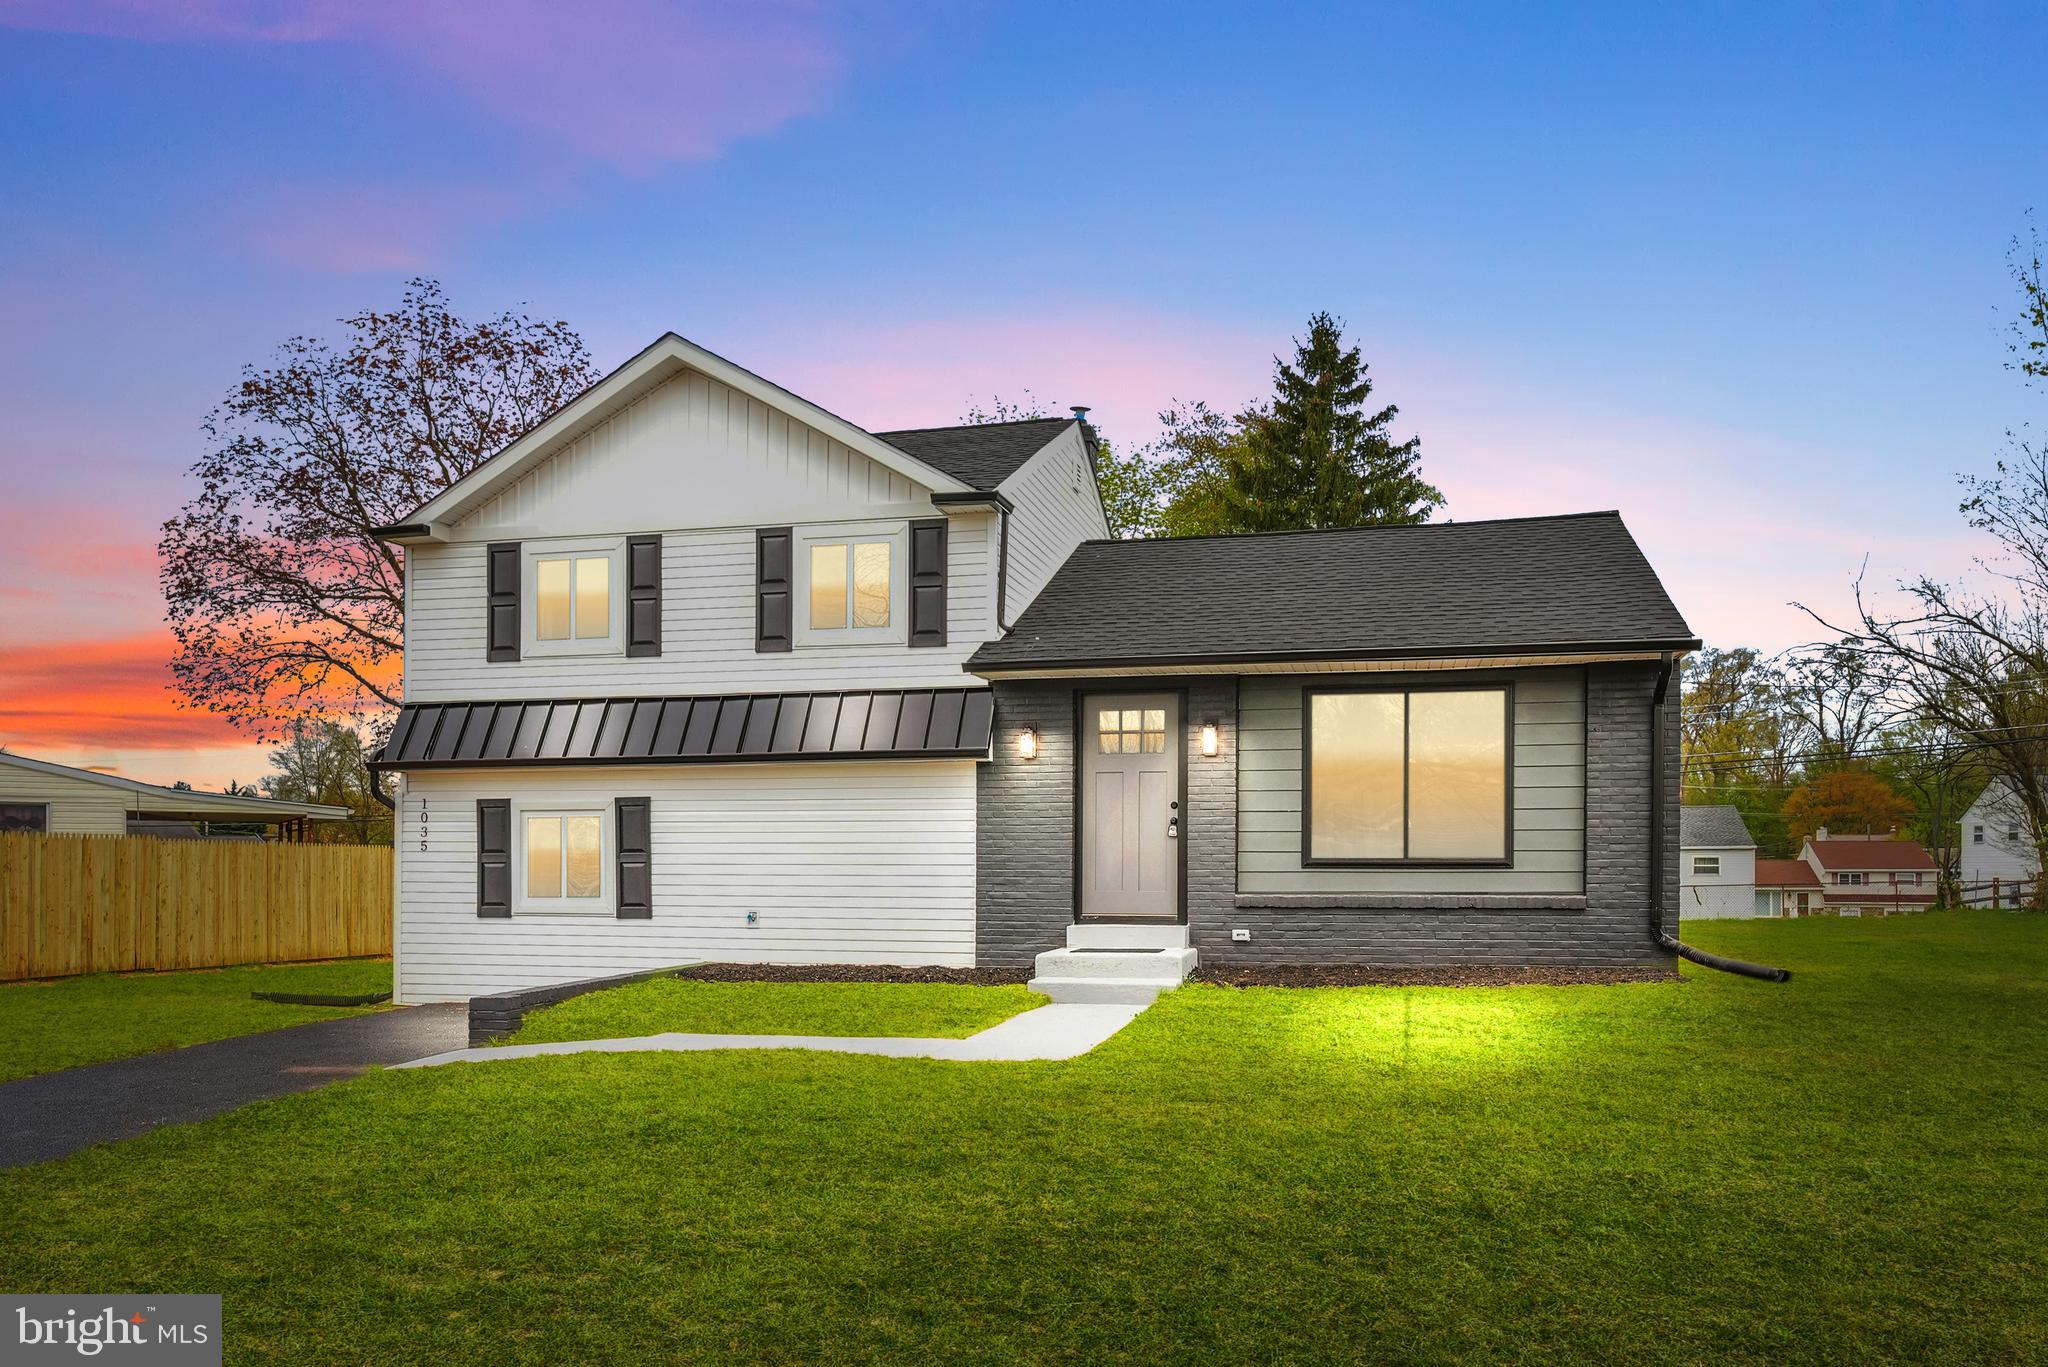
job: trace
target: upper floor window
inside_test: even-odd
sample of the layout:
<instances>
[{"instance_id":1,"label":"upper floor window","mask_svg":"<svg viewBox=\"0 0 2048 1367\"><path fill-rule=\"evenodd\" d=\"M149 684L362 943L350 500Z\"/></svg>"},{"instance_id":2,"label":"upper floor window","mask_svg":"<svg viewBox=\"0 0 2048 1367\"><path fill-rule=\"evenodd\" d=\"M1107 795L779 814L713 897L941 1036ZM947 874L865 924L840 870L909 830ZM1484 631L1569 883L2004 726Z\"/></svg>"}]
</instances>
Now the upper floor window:
<instances>
[{"instance_id":1,"label":"upper floor window","mask_svg":"<svg viewBox=\"0 0 2048 1367\"><path fill-rule=\"evenodd\" d=\"M617 654L622 650L622 605L621 580L622 538L581 542L530 543L523 547L526 600L530 605L524 625L524 653L531 655L572 654Z\"/></svg>"},{"instance_id":2,"label":"upper floor window","mask_svg":"<svg viewBox=\"0 0 2048 1367\"><path fill-rule=\"evenodd\" d=\"M1984 825L1974 825L1972 835L1972 844L1981 845L1985 843L1986 831Z\"/></svg>"},{"instance_id":3,"label":"upper floor window","mask_svg":"<svg viewBox=\"0 0 2048 1367\"><path fill-rule=\"evenodd\" d=\"M1693 874L1698 875L1707 875L1718 876L1720 869L1719 856L1710 856L1702 855L1693 857Z\"/></svg>"},{"instance_id":4,"label":"upper floor window","mask_svg":"<svg viewBox=\"0 0 2048 1367\"><path fill-rule=\"evenodd\" d=\"M904 525L899 523L849 529L822 528L801 530L798 567L805 580L800 589L799 643L817 645L904 641Z\"/></svg>"},{"instance_id":5,"label":"upper floor window","mask_svg":"<svg viewBox=\"0 0 2048 1367\"><path fill-rule=\"evenodd\" d=\"M1307 751L1304 834L1305 863L1507 863L1510 858L1510 693L1503 687L1472 688L1310 690L1306 696Z\"/></svg>"},{"instance_id":6,"label":"upper floor window","mask_svg":"<svg viewBox=\"0 0 2048 1367\"><path fill-rule=\"evenodd\" d=\"M1865 875L1861 872L1842 872L1836 874L1836 883L1843 885L1863 885Z\"/></svg>"}]
</instances>

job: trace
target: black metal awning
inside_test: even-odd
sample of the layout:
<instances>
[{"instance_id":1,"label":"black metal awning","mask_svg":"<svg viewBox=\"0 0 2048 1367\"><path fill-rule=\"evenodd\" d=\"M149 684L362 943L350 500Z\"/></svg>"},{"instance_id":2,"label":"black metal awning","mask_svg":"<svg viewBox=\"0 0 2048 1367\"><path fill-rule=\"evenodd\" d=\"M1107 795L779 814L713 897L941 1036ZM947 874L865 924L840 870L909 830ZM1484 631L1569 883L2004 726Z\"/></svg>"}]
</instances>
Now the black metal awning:
<instances>
[{"instance_id":1,"label":"black metal awning","mask_svg":"<svg viewBox=\"0 0 2048 1367\"><path fill-rule=\"evenodd\" d=\"M382 769L568 764L656 763L977 757L989 751L994 702L987 688L955 688L695 697L541 700L409 704L403 707L387 745L371 763Z\"/></svg>"}]
</instances>

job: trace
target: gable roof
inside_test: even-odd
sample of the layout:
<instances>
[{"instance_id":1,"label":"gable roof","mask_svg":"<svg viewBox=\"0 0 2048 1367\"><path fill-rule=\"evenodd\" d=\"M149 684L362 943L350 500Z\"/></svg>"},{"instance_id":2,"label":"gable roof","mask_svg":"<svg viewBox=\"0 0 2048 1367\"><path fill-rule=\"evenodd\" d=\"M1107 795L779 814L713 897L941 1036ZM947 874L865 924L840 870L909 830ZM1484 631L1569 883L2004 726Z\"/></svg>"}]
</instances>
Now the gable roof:
<instances>
[{"instance_id":1,"label":"gable roof","mask_svg":"<svg viewBox=\"0 0 2048 1367\"><path fill-rule=\"evenodd\" d=\"M1760 858L1756 862L1755 885L1759 887L1820 887L1819 876L1804 859L1782 859Z\"/></svg>"},{"instance_id":2,"label":"gable roof","mask_svg":"<svg viewBox=\"0 0 2048 1367\"><path fill-rule=\"evenodd\" d=\"M585 430L597 424L681 370L692 369L786 413L891 470L938 493L971 492L970 484L795 394L670 331L593 384L393 526L377 530L395 540L437 536L436 525L452 521L480 505L500 485L528 471Z\"/></svg>"},{"instance_id":3,"label":"gable roof","mask_svg":"<svg viewBox=\"0 0 2048 1367\"><path fill-rule=\"evenodd\" d=\"M241 816L252 820L269 821L305 816L320 819L342 819L352 815L348 807L165 787L102 772L77 768L0 751L0 764L67 780L89 783L121 793L129 810L174 811L182 815L222 820Z\"/></svg>"},{"instance_id":4,"label":"gable roof","mask_svg":"<svg viewBox=\"0 0 2048 1367\"><path fill-rule=\"evenodd\" d=\"M1840 839L1818 840L1809 839L1806 844L1822 867L1831 870L1929 870L1937 867L1926 851L1917 841L1891 839Z\"/></svg>"},{"instance_id":5,"label":"gable roof","mask_svg":"<svg viewBox=\"0 0 2048 1367\"><path fill-rule=\"evenodd\" d=\"M1137 541L1082 542L1002 639L983 645L967 663L977 674L1036 669L1302 660L1336 660L1698 649L1699 644L1619 517L1611 511L1546 517Z\"/></svg>"},{"instance_id":6,"label":"gable roof","mask_svg":"<svg viewBox=\"0 0 2048 1367\"><path fill-rule=\"evenodd\" d=\"M1068 428L1077 425L1076 418L1030 418L1018 421L876 432L873 436L981 491L992 491Z\"/></svg>"},{"instance_id":7,"label":"gable roof","mask_svg":"<svg viewBox=\"0 0 2048 1367\"><path fill-rule=\"evenodd\" d=\"M1685 805L1680 808L1681 847L1753 848L1755 844L1749 833L1738 809L1729 805Z\"/></svg>"}]
</instances>

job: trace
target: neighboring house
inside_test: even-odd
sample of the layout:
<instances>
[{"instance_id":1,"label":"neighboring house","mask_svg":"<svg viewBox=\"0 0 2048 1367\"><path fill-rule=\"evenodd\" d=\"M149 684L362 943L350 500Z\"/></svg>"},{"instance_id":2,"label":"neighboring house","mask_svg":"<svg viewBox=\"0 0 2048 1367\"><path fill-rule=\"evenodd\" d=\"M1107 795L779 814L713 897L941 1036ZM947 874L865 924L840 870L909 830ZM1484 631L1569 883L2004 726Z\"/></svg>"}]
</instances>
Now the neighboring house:
<instances>
[{"instance_id":1,"label":"neighboring house","mask_svg":"<svg viewBox=\"0 0 2048 1367\"><path fill-rule=\"evenodd\" d=\"M1651 916L1677 926L1676 656L1699 645L1616 514L1140 542L1110 541L1095 482L1093 433L1077 418L869 433L671 333L381 536L405 547L405 704L374 767L399 774L396 942L400 999L429 1001L692 960L1032 967L1062 1000L1144 1000L1194 962L1635 965L1655 960Z\"/></svg>"},{"instance_id":2,"label":"neighboring house","mask_svg":"<svg viewBox=\"0 0 2048 1367\"><path fill-rule=\"evenodd\" d=\"M1824 907L1821 879L1814 866L1802 858L1786 859L1758 858L1756 862L1755 915L1759 917L1799 917L1820 914Z\"/></svg>"},{"instance_id":3,"label":"neighboring house","mask_svg":"<svg viewBox=\"0 0 2048 1367\"><path fill-rule=\"evenodd\" d=\"M1988 896L1988 885L1994 878L2001 882L2001 890L2036 876L2036 853L2027 834L2027 822L2008 784L2002 780L1993 782L1961 819L1959 876L1969 896L1979 899Z\"/></svg>"},{"instance_id":4,"label":"neighboring house","mask_svg":"<svg viewBox=\"0 0 2048 1367\"><path fill-rule=\"evenodd\" d=\"M1849 916L1880 915L1926 910L1934 904L1938 894L1937 865L1920 843L1888 835L1833 835L1823 827L1803 843L1800 858L1810 866L1821 884L1821 910L1826 914Z\"/></svg>"},{"instance_id":5,"label":"neighboring house","mask_svg":"<svg viewBox=\"0 0 2048 1367\"><path fill-rule=\"evenodd\" d=\"M302 838L310 822L347 819L352 813L345 807L176 789L0 752L0 832L20 831L65 834L151 835L163 838L249 838L218 835L210 829L216 825L265 825L280 839Z\"/></svg>"},{"instance_id":6,"label":"neighboring house","mask_svg":"<svg viewBox=\"0 0 2048 1367\"><path fill-rule=\"evenodd\" d=\"M1755 880L1757 868L1756 847L1737 808L1726 805L1684 805L1680 810L1680 905L1683 919L1746 918L1756 914Z\"/></svg>"}]
</instances>

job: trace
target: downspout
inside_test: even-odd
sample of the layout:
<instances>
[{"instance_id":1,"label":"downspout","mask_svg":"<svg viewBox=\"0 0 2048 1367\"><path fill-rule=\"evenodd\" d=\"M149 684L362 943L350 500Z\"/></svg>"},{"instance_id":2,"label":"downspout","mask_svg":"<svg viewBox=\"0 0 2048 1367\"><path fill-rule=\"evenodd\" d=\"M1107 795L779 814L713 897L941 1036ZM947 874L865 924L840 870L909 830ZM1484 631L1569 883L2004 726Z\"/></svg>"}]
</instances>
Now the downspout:
<instances>
[{"instance_id":1,"label":"downspout","mask_svg":"<svg viewBox=\"0 0 2048 1367\"><path fill-rule=\"evenodd\" d=\"M383 767L372 761L365 761L365 768L369 778L372 796L382 805L396 814L397 807L394 801L386 795L381 782L384 771Z\"/></svg>"},{"instance_id":2,"label":"downspout","mask_svg":"<svg viewBox=\"0 0 2048 1367\"><path fill-rule=\"evenodd\" d=\"M1006 618L1008 546L1010 538L1010 507L999 505L999 551L996 620L999 635L1007 634L1009 627Z\"/></svg>"},{"instance_id":3,"label":"downspout","mask_svg":"<svg viewBox=\"0 0 2048 1367\"><path fill-rule=\"evenodd\" d=\"M1665 951L1710 968L1767 981L1786 982L1792 975L1786 970L1723 957L1686 945L1666 931L1664 898L1665 824L1665 777L1668 765L1666 735L1667 699L1677 657L1668 650L1661 655L1657 683L1650 706L1651 746L1648 848L1649 852L1649 926L1653 942Z\"/></svg>"}]
</instances>

